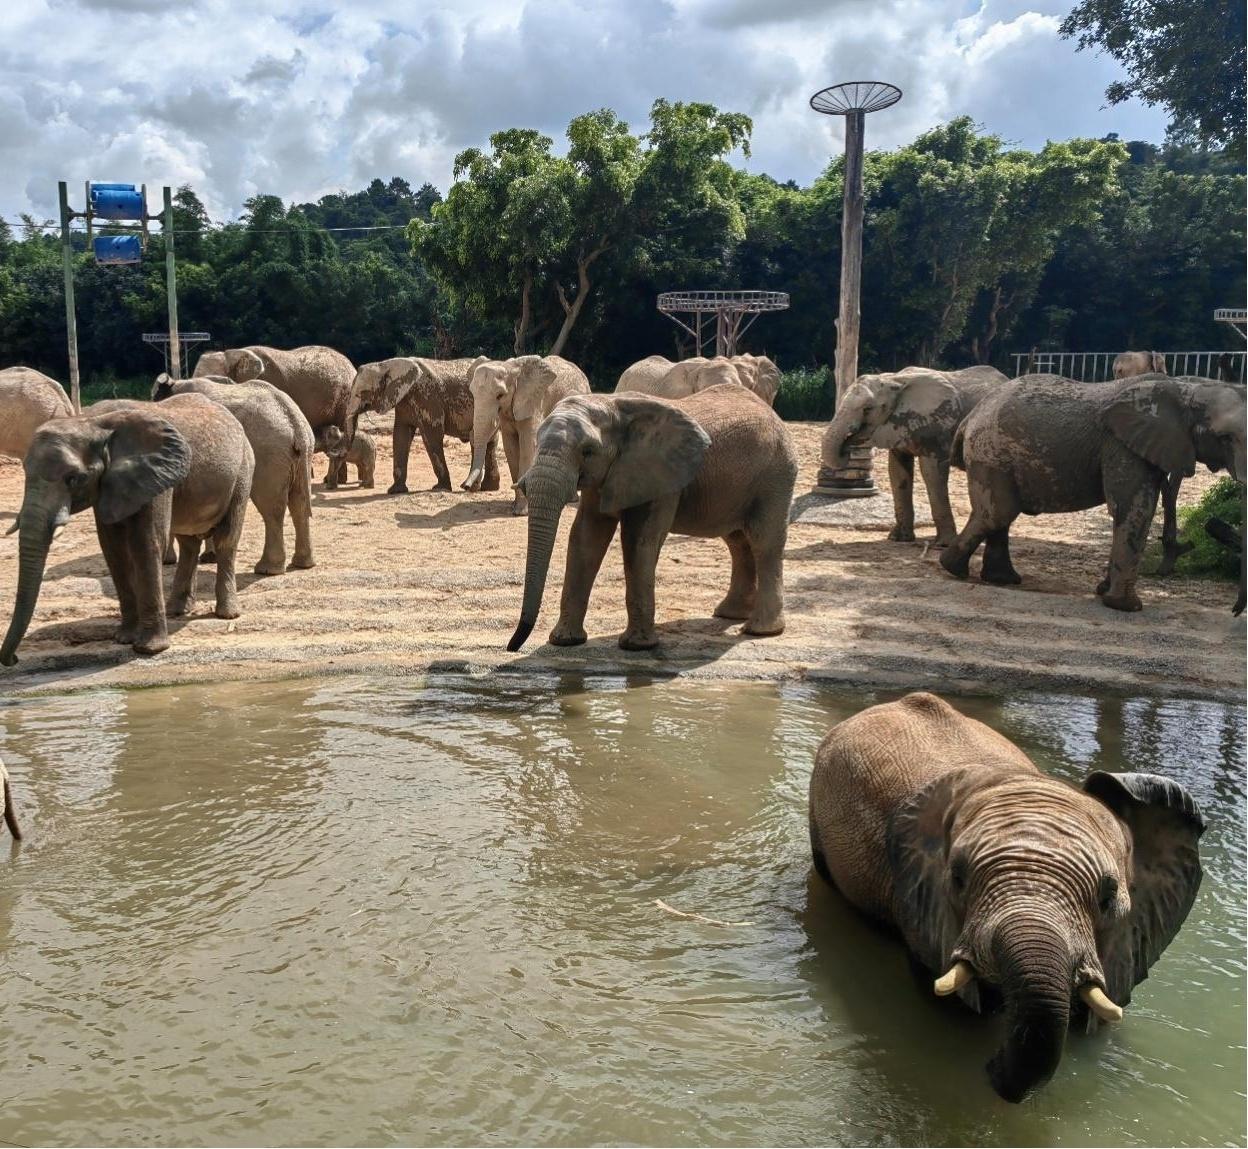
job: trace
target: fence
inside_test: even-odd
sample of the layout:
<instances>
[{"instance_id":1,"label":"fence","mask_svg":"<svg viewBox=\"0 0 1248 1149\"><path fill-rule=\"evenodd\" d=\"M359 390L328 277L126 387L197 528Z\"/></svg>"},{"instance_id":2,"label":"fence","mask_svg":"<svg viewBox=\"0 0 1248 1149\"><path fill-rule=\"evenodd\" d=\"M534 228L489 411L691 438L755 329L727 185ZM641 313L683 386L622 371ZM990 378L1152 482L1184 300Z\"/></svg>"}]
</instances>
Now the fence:
<instances>
[{"instance_id":1,"label":"fence","mask_svg":"<svg viewBox=\"0 0 1248 1149\"><path fill-rule=\"evenodd\" d=\"M1026 374L1051 373L1079 381L1093 382L1113 379L1113 364L1119 352L1034 352L1013 354L1015 377ZM1243 383L1248 369L1248 352L1206 351L1164 352L1167 373L1176 376L1198 376Z\"/></svg>"}]
</instances>

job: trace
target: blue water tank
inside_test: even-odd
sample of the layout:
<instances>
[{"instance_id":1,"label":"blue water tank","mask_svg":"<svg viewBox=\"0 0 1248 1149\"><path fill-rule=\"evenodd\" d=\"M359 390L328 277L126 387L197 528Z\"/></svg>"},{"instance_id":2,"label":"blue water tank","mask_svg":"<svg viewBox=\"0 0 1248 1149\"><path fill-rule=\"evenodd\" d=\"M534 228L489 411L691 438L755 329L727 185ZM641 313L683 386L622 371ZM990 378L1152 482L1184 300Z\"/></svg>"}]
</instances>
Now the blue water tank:
<instances>
[{"instance_id":1,"label":"blue water tank","mask_svg":"<svg viewBox=\"0 0 1248 1149\"><path fill-rule=\"evenodd\" d=\"M140 237L136 235L119 235L115 236L93 236L93 247L96 260L102 264L136 264L141 262L142 251Z\"/></svg>"},{"instance_id":2,"label":"blue water tank","mask_svg":"<svg viewBox=\"0 0 1248 1149\"><path fill-rule=\"evenodd\" d=\"M91 212L96 218L115 220L142 220L144 213L144 203L142 193L134 184L97 184L91 184L90 195Z\"/></svg>"}]
</instances>

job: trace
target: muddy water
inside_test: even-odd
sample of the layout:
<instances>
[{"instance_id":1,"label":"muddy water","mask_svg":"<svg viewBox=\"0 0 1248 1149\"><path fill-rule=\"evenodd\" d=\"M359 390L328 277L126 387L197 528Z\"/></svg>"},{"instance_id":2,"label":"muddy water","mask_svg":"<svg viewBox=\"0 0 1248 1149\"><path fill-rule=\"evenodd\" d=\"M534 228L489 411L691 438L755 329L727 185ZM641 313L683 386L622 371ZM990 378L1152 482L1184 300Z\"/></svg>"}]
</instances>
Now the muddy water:
<instances>
[{"instance_id":1,"label":"muddy water","mask_svg":"<svg viewBox=\"0 0 1248 1149\"><path fill-rule=\"evenodd\" d=\"M1031 1103L1012 1108L993 1096L982 1073L997 1027L938 1000L912 976L901 948L862 923L809 875L804 806L812 752L827 726L865 703L803 687L589 684L500 678L230 686L92 694L0 706L0 752L13 772L30 840L0 855L0 1142L58 1143L1215 1144L1245 1140L1244 712L1195 702L1105 701L1049 696L963 704L1016 738L1059 775L1077 779L1091 767L1161 770L1183 779L1206 808L1205 885L1188 923L1113 1033L1071 1040L1057 1079ZM723 928L666 913L655 900L731 923Z\"/></svg>"}]
</instances>

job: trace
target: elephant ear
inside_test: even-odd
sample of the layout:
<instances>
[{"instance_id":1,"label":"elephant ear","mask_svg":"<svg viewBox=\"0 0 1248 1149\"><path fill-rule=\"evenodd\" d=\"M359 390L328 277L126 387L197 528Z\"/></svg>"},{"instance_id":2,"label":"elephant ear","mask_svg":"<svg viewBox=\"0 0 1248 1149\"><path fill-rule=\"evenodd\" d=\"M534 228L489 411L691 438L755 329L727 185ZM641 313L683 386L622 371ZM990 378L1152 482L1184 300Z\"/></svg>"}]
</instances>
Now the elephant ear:
<instances>
[{"instance_id":1,"label":"elephant ear","mask_svg":"<svg viewBox=\"0 0 1248 1149\"><path fill-rule=\"evenodd\" d=\"M1181 396L1173 383L1147 382L1125 388L1105 410L1102 416L1103 425L1130 450L1164 472L1189 477L1195 474L1195 447L1188 429Z\"/></svg>"},{"instance_id":2,"label":"elephant ear","mask_svg":"<svg viewBox=\"0 0 1248 1149\"><path fill-rule=\"evenodd\" d=\"M1096 771L1084 781L1084 790L1107 806L1124 823L1132 838L1132 870L1129 889L1131 909L1125 920L1107 939L1103 961L1110 998L1122 1006L1130 1000L1132 986L1147 978L1149 970L1175 936L1193 905L1202 877L1198 843L1206 824L1195 800L1183 786L1170 779L1148 773L1115 773Z\"/></svg>"},{"instance_id":3,"label":"elephant ear","mask_svg":"<svg viewBox=\"0 0 1248 1149\"><path fill-rule=\"evenodd\" d=\"M234 382L247 382L261 377L265 368L264 361L252 351L242 349L226 351L227 373Z\"/></svg>"},{"instance_id":4,"label":"elephant ear","mask_svg":"<svg viewBox=\"0 0 1248 1149\"><path fill-rule=\"evenodd\" d=\"M107 463L100 481L95 510L97 521L104 525L114 524L133 515L162 492L179 484L189 473L191 458L190 444L171 422L154 414L133 410L112 412L98 417L93 421L109 434L105 443Z\"/></svg>"},{"instance_id":5,"label":"elephant ear","mask_svg":"<svg viewBox=\"0 0 1248 1149\"><path fill-rule=\"evenodd\" d=\"M512 360L512 368L515 372L515 392L512 405L513 420L521 421L540 417L548 388L555 378L555 371L537 355L524 355Z\"/></svg>"},{"instance_id":6,"label":"elephant ear","mask_svg":"<svg viewBox=\"0 0 1248 1149\"><path fill-rule=\"evenodd\" d=\"M677 407L649 397L625 393L612 399L623 426L617 456L607 473L600 491L599 507L603 513L617 517L623 510L681 490L691 482L699 469L711 442L710 437L696 421Z\"/></svg>"},{"instance_id":7,"label":"elephant ear","mask_svg":"<svg viewBox=\"0 0 1248 1149\"><path fill-rule=\"evenodd\" d=\"M886 843L894 890L894 918L909 948L929 970L938 976L948 968L962 928L954 909L949 882L949 859L952 824L961 804L971 790L971 770L955 770L944 773L911 796L893 813L886 830ZM972 1008L979 1009L978 996L973 984L962 990L962 997Z\"/></svg>"},{"instance_id":8,"label":"elephant ear","mask_svg":"<svg viewBox=\"0 0 1248 1149\"><path fill-rule=\"evenodd\" d=\"M378 414L385 414L391 410L406 397L423 373L429 370L427 359L396 357L383 362L376 410Z\"/></svg>"}]
</instances>

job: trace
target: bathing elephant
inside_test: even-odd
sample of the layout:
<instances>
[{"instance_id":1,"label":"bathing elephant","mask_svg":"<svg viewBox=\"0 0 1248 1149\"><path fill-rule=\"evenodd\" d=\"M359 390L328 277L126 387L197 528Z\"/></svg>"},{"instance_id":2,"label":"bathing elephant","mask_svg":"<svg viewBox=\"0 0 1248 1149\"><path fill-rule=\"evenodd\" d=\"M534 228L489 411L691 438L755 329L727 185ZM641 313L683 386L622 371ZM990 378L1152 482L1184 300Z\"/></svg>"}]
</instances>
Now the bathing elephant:
<instances>
[{"instance_id":1,"label":"bathing elephant","mask_svg":"<svg viewBox=\"0 0 1248 1149\"><path fill-rule=\"evenodd\" d=\"M1112 367L1113 379L1122 379L1147 374L1158 374L1163 375L1167 373L1164 354L1154 351L1132 351L1118 354L1115 358Z\"/></svg>"},{"instance_id":2,"label":"bathing elephant","mask_svg":"<svg viewBox=\"0 0 1248 1149\"><path fill-rule=\"evenodd\" d=\"M795 450L785 425L763 401L728 384L676 401L632 394L572 396L560 403L540 428L535 459L519 483L531 501L522 613L508 650L518 650L532 630L539 612L561 510L578 489L583 493L569 537L559 620L549 636L554 645L575 645L587 641L583 623L594 580L618 525L622 533L628 625L618 644L625 649L640 650L656 647L654 583L659 552L667 533L724 538L731 556L731 586L714 613L721 618L746 620L742 633L771 636L784 631L783 560L789 509L798 468Z\"/></svg>"},{"instance_id":3,"label":"bathing elephant","mask_svg":"<svg viewBox=\"0 0 1248 1149\"><path fill-rule=\"evenodd\" d=\"M1153 774L1093 772L1079 788L1043 774L1014 743L930 693L918 693L864 710L833 727L817 750L809 792L810 837L815 868L860 911L895 928L916 958L936 975L936 994L957 994L976 1012L1004 1004L1006 1040L987 1065L990 1082L1000 1096L1014 1103L1050 1078L1060 1062L1068 1029L1119 1020L1137 985L1176 935L1194 902L1202 876L1198 843L1205 826L1194 799L1179 783Z\"/></svg>"},{"instance_id":4,"label":"bathing elephant","mask_svg":"<svg viewBox=\"0 0 1248 1149\"><path fill-rule=\"evenodd\" d=\"M290 569L307 569L315 566L311 533L311 462L314 440L310 425L294 401L287 395L261 379L236 384L223 377L199 376L185 380L175 380L163 372L154 383L152 399L159 402L177 394L198 393L222 405L237 418L253 450L255 464L249 497L265 524L264 550L254 569L256 575L277 575L286 570L284 520L288 508L296 537Z\"/></svg>"},{"instance_id":5,"label":"bathing elephant","mask_svg":"<svg viewBox=\"0 0 1248 1149\"><path fill-rule=\"evenodd\" d=\"M16 808L14 804L9 774L2 761L0 761L0 813L14 840L21 840L23 836L17 816Z\"/></svg>"},{"instance_id":6,"label":"bathing elephant","mask_svg":"<svg viewBox=\"0 0 1248 1149\"><path fill-rule=\"evenodd\" d=\"M338 486L340 464L351 443L355 428L348 418L348 403L355 370L349 359L329 347L310 345L287 350L257 345L242 348L208 352L200 356L194 371L195 376L223 375L238 383L260 378L292 397L306 417L316 438L316 449L329 455L330 465L325 478L325 486L332 490ZM326 429L336 427L341 436L329 436L332 447L327 447Z\"/></svg>"},{"instance_id":7,"label":"bathing elephant","mask_svg":"<svg viewBox=\"0 0 1248 1149\"><path fill-rule=\"evenodd\" d=\"M838 401L835 414L822 439L822 465L836 470L847 465L846 451L849 446L867 445L889 451L889 472L894 504L895 524L888 536L891 541L914 541L913 470L918 457L937 533L935 544L942 547L954 542L957 532L948 492L950 454L957 426L992 389L1006 381L1005 375L988 365L949 372L912 366L896 373L860 376Z\"/></svg>"},{"instance_id":8,"label":"bathing elephant","mask_svg":"<svg viewBox=\"0 0 1248 1149\"><path fill-rule=\"evenodd\" d=\"M573 394L589 394L589 380L576 365L558 356L526 355L504 361L486 361L473 368L469 381L474 406L472 440L472 469L461 487L473 491L481 489L484 481L486 450L496 431L500 434L509 469L515 488L513 514L526 514L527 504L523 489L517 482L528 470L534 458L538 427L560 400Z\"/></svg>"},{"instance_id":9,"label":"bathing elephant","mask_svg":"<svg viewBox=\"0 0 1248 1149\"><path fill-rule=\"evenodd\" d=\"M447 435L466 443L472 440L474 404L468 381L474 368L489 361L484 357L441 360L412 357L397 357L360 366L352 387L351 410L353 419L366 412L384 413L394 409L393 448L393 482L387 493L407 493L407 474L410 451L414 436L419 433L435 476L434 490L451 491L451 478L445 456L444 440ZM486 446L481 490L499 490L500 482L496 456L497 436L492 436Z\"/></svg>"},{"instance_id":10,"label":"bathing elephant","mask_svg":"<svg viewBox=\"0 0 1248 1149\"><path fill-rule=\"evenodd\" d=\"M674 399L683 398L712 386L727 384L739 385L756 394L772 406L780 385L780 373L774 362L768 358L750 355L739 355L732 357L694 357L673 364L661 356L652 356L633 365L624 372L616 388L616 393L633 392Z\"/></svg>"},{"instance_id":11,"label":"bathing elephant","mask_svg":"<svg viewBox=\"0 0 1248 1149\"><path fill-rule=\"evenodd\" d=\"M49 419L65 417L73 414L72 404L60 384L33 368L18 366L0 370L0 455L23 459L38 427Z\"/></svg>"},{"instance_id":12,"label":"bathing elephant","mask_svg":"<svg viewBox=\"0 0 1248 1149\"><path fill-rule=\"evenodd\" d=\"M53 534L74 513L93 507L101 549L118 594L122 623L116 639L143 654L155 654L168 648L166 615L183 615L192 608L200 539L210 537L216 549L216 616L235 619L240 613L233 565L252 481L255 456L239 421L225 408L200 394L174 395L160 404L122 400L97 404L80 415L52 420L39 428L25 459L25 493L18 521L20 530L18 585L12 619L0 650L0 665L11 666L34 611ZM162 563L171 523L180 553L167 613L162 583Z\"/></svg>"},{"instance_id":13,"label":"bathing elephant","mask_svg":"<svg viewBox=\"0 0 1248 1149\"><path fill-rule=\"evenodd\" d=\"M1022 581L1009 558L1009 528L1017 515L1070 512L1106 504L1114 522L1107 576L1096 589L1106 607L1127 611L1142 609L1136 590L1137 573L1160 492L1173 476L1192 476L1198 461L1214 471L1226 468L1242 483L1245 469L1245 400L1241 387L1203 379L1146 375L1119 386L1078 383L1055 376L1039 374L1001 385L966 418L954 438L953 463L967 470L972 512L957 540L942 553L940 562L949 573L966 578L971 555L986 540L982 580L1006 585Z\"/></svg>"}]
</instances>

